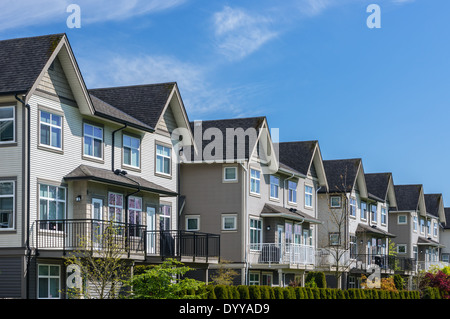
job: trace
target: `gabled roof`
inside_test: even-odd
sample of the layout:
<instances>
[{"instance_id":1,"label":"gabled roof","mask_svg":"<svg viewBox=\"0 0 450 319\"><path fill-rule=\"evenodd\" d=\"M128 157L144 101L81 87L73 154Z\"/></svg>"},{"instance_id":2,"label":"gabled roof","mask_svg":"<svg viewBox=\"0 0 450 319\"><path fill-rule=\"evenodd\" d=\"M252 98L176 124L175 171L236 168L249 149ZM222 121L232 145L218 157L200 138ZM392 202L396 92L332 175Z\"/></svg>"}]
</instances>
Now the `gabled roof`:
<instances>
[{"instance_id":1,"label":"gabled roof","mask_svg":"<svg viewBox=\"0 0 450 319\"><path fill-rule=\"evenodd\" d=\"M443 222L445 222L445 216L443 200L442 194L424 194L426 209L427 213L433 216L438 218Z\"/></svg>"},{"instance_id":2,"label":"gabled roof","mask_svg":"<svg viewBox=\"0 0 450 319\"><path fill-rule=\"evenodd\" d=\"M301 221L318 224L323 222L301 211L296 209L290 209L280 206L268 203L265 204L261 212L261 216L266 218L271 217L282 218L286 218Z\"/></svg>"},{"instance_id":3,"label":"gabled roof","mask_svg":"<svg viewBox=\"0 0 450 319\"><path fill-rule=\"evenodd\" d=\"M359 189L361 197L367 198L367 190L364 177L364 173L362 165L362 161L359 157L354 159L325 160L323 162L325 170L330 194L331 193L336 192L351 192L356 185Z\"/></svg>"},{"instance_id":4,"label":"gabled roof","mask_svg":"<svg viewBox=\"0 0 450 319\"><path fill-rule=\"evenodd\" d=\"M313 164L317 173L321 186L328 186L321 155L318 140L313 140L311 141L306 141L284 142L277 143L279 156L280 167L281 169L285 165L292 168L306 176L310 170Z\"/></svg>"},{"instance_id":5,"label":"gabled roof","mask_svg":"<svg viewBox=\"0 0 450 319\"><path fill-rule=\"evenodd\" d=\"M11 94L17 93L22 94L28 92L36 81L61 40L65 33L40 36L12 39L0 41L0 95Z\"/></svg>"},{"instance_id":6,"label":"gabled roof","mask_svg":"<svg viewBox=\"0 0 450 319\"><path fill-rule=\"evenodd\" d=\"M445 207L444 210L445 217L445 221L441 221L443 225L444 229L450 229L450 207Z\"/></svg>"},{"instance_id":7,"label":"gabled roof","mask_svg":"<svg viewBox=\"0 0 450 319\"><path fill-rule=\"evenodd\" d=\"M398 211L413 211L420 210L421 214L425 215L426 209L423 191L423 186L420 184L412 184L408 185L394 185L396 199L397 201L397 206L392 208L393 211L397 210Z\"/></svg>"},{"instance_id":8,"label":"gabled roof","mask_svg":"<svg viewBox=\"0 0 450 319\"><path fill-rule=\"evenodd\" d=\"M389 200L390 205L395 207L397 205L396 202L394 187L392 173L387 172L383 173L366 173L365 178L367 189L370 197L379 200L384 201Z\"/></svg>"},{"instance_id":9,"label":"gabled roof","mask_svg":"<svg viewBox=\"0 0 450 319\"><path fill-rule=\"evenodd\" d=\"M191 160L195 161L198 159L207 160L200 156L208 145L214 141L214 138L210 139L205 133L207 130L212 133L216 132L222 136L222 143L223 151L220 160L245 160L250 158L258 140L258 133L260 129L266 121L266 117L260 116L262 117L254 117L226 119L199 121L194 121L190 122L191 129L194 134L195 141L199 153L195 156L194 152L191 152ZM235 138L229 134L227 134L227 129L231 131L242 129L243 133L250 129L248 132L255 132L256 134L243 139ZM227 151L227 143L232 143L233 147L232 153ZM200 141L202 145L200 149Z\"/></svg>"},{"instance_id":10,"label":"gabled roof","mask_svg":"<svg viewBox=\"0 0 450 319\"><path fill-rule=\"evenodd\" d=\"M175 82L171 82L167 83L164 83L128 86L103 88L89 89L90 96L94 96L112 106L132 116L136 119L144 123L153 128L155 128L160 117L176 84Z\"/></svg>"}]
</instances>

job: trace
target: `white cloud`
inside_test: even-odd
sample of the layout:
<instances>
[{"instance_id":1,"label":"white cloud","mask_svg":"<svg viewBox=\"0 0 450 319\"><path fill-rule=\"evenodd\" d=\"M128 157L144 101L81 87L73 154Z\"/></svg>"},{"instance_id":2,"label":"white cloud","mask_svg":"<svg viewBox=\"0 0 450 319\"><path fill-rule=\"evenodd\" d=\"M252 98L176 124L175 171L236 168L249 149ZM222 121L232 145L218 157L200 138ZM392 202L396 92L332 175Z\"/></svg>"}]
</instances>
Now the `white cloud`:
<instances>
[{"instance_id":1,"label":"white cloud","mask_svg":"<svg viewBox=\"0 0 450 319\"><path fill-rule=\"evenodd\" d=\"M67 7L72 3L79 5L81 12L81 25L86 24L107 21L129 19L127 18L165 10L178 6L188 0L117 0L113 1L101 0L94 1L90 0L29 0L3 0L1 5L0 16L0 31L21 27L25 27L41 25L58 22L65 23L71 12L66 12Z\"/></svg>"},{"instance_id":2,"label":"white cloud","mask_svg":"<svg viewBox=\"0 0 450 319\"><path fill-rule=\"evenodd\" d=\"M265 16L253 14L252 15L241 9L226 7L221 11L215 13L213 17L214 27L217 44L220 53L231 59L240 59L254 52L267 42L277 36L277 32L272 30L272 20Z\"/></svg>"}]
</instances>

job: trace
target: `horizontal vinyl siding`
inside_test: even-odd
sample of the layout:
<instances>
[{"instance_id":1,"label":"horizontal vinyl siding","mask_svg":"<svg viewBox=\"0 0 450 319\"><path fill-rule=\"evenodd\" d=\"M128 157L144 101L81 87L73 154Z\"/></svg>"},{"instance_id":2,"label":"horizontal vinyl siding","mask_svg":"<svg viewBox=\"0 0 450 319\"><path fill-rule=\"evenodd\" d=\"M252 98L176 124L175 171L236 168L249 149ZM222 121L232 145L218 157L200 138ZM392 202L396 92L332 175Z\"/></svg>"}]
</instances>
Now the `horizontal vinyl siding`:
<instances>
[{"instance_id":1,"label":"horizontal vinyl siding","mask_svg":"<svg viewBox=\"0 0 450 319\"><path fill-rule=\"evenodd\" d=\"M21 298L22 269L22 257L0 257L0 298Z\"/></svg>"}]
</instances>

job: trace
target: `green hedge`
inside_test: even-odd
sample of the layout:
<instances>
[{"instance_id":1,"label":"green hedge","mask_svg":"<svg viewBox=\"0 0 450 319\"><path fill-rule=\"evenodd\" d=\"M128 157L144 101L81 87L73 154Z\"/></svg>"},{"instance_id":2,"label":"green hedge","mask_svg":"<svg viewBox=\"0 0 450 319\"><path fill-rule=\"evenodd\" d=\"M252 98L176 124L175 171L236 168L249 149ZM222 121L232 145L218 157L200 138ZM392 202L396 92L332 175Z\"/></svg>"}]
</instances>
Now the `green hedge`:
<instances>
[{"instance_id":1,"label":"green hedge","mask_svg":"<svg viewBox=\"0 0 450 319\"><path fill-rule=\"evenodd\" d=\"M404 290L396 292L376 289L359 289L353 288L345 290L332 288L289 287L251 286L241 285L237 286L215 285L205 285L203 288L196 291L197 297L207 299L422 299L440 299L441 295L437 289L431 288L426 289L422 294L418 291L412 291Z\"/></svg>"}]
</instances>

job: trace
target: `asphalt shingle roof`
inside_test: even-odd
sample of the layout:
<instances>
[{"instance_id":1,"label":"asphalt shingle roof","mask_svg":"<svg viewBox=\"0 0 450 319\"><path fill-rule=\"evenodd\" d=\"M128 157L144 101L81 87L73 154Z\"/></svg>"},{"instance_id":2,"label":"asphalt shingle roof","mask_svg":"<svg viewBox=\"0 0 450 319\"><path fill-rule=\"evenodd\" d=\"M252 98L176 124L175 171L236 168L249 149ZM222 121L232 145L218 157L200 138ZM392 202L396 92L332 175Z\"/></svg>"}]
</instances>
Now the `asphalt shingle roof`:
<instances>
[{"instance_id":1,"label":"asphalt shingle roof","mask_svg":"<svg viewBox=\"0 0 450 319\"><path fill-rule=\"evenodd\" d=\"M357 178L358 170L362 159L357 158L355 159L326 160L323 161L323 163L329 188L329 192L347 192L351 191Z\"/></svg>"},{"instance_id":2,"label":"asphalt shingle roof","mask_svg":"<svg viewBox=\"0 0 450 319\"><path fill-rule=\"evenodd\" d=\"M425 198L426 212L436 217L439 217L439 208L440 200L442 195L440 194L425 194L424 196Z\"/></svg>"},{"instance_id":3,"label":"asphalt shingle roof","mask_svg":"<svg viewBox=\"0 0 450 319\"><path fill-rule=\"evenodd\" d=\"M305 175L307 175L309 170L313 155L318 141L315 140L311 141L284 142L278 143L279 158L279 162L284 164L296 170Z\"/></svg>"},{"instance_id":4,"label":"asphalt shingle roof","mask_svg":"<svg viewBox=\"0 0 450 319\"><path fill-rule=\"evenodd\" d=\"M367 173L369 174L365 174L365 177L367 189L369 194L373 195L382 200L385 200L386 198L387 193L391 174L389 173Z\"/></svg>"},{"instance_id":5,"label":"asphalt shingle roof","mask_svg":"<svg viewBox=\"0 0 450 319\"><path fill-rule=\"evenodd\" d=\"M396 209L401 211L406 210L415 210L418 208L420 192L423 185L417 184L415 185L395 185L394 187L397 204Z\"/></svg>"},{"instance_id":6,"label":"asphalt shingle roof","mask_svg":"<svg viewBox=\"0 0 450 319\"><path fill-rule=\"evenodd\" d=\"M41 36L12 39L0 41L0 94L25 93L30 89L37 79L39 75L60 41L64 37L64 33Z\"/></svg>"}]
</instances>

